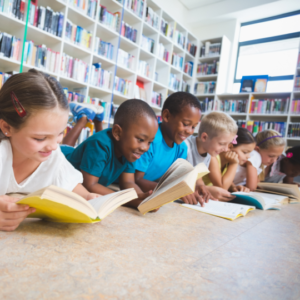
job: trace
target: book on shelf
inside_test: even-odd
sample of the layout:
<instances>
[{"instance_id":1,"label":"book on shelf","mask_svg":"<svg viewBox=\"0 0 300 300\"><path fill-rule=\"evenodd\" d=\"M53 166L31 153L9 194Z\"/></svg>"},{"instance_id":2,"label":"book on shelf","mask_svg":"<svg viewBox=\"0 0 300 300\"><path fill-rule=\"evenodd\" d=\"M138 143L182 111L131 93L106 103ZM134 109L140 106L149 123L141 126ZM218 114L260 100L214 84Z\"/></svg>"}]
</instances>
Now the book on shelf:
<instances>
[{"instance_id":1,"label":"book on shelf","mask_svg":"<svg viewBox=\"0 0 300 300\"><path fill-rule=\"evenodd\" d=\"M173 35L175 30L176 30L176 22L166 22L162 17L161 22L161 32L167 37L171 39L173 39Z\"/></svg>"},{"instance_id":2,"label":"book on shelf","mask_svg":"<svg viewBox=\"0 0 300 300\"><path fill-rule=\"evenodd\" d=\"M142 36L140 46L145 50L152 53L154 52L154 43L155 43L153 39L145 36L145 35L142 34Z\"/></svg>"},{"instance_id":3,"label":"book on shelf","mask_svg":"<svg viewBox=\"0 0 300 300\"><path fill-rule=\"evenodd\" d=\"M0 56L14 59L15 60L19 60L20 55L21 51L21 39L9 34L4 32L0 32Z\"/></svg>"},{"instance_id":4,"label":"book on shelf","mask_svg":"<svg viewBox=\"0 0 300 300\"><path fill-rule=\"evenodd\" d=\"M112 104L111 107L111 118L114 119L114 118L119 107L120 106L116 104Z\"/></svg>"},{"instance_id":5,"label":"book on shelf","mask_svg":"<svg viewBox=\"0 0 300 300\"><path fill-rule=\"evenodd\" d=\"M213 75L218 74L219 65L219 61L214 60L213 63L199 63L197 66L197 75Z\"/></svg>"},{"instance_id":6,"label":"book on shelf","mask_svg":"<svg viewBox=\"0 0 300 300\"><path fill-rule=\"evenodd\" d=\"M195 57L196 55L197 49L197 45L194 44L188 40L187 41L187 48L186 48L189 53L193 56Z\"/></svg>"},{"instance_id":7,"label":"book on shelf","mask_svg":"<svg viewBox=\"0 0 300 300\"><path fill-rule=\"evenodd\" d=\"M296 76L295 77L294 91L300 91L300 76L298 75Z\"/></svg>"},{"instance_id":8,"label":"book on shelf","mask_svg":"<svg viewBox=\"0 0 300 300\"><path fill-rule=\"evenodd\" d=\"M107 10L106 7L100 4L99 17L99 22L104 25L110 28L115 31L118 31L121 18L121 14L122 13L118 12L113 13Z\"/></svg>"},{"instance_id":9,"label":"book on shelf","mask_svg":"<svg viewBox=\"0 0 300 300\"><path fill-rule=\"evenodd\" d=\"M249 113L253 113L258 114L256 113L263 114L283 114L287 113L290 98L289 97L280 99L254 99L252 95L249 108Z\"/></svg>"},{"instance_id":10,"label":"book on shelf","mask_svg":"<svg viewBox=\"0 0 300 300\"><path fill-rule=\"evenodd\" d=\"M138 68L137 72L141 75L143 76L150 77L150 65L147 61L139 60Z\"/></svg>"},{"instance_id":11,"label":"book on shelf","mask_svg":"<svg viewBox=\"0 0 300 300\"><path fill-rule=\"evenodd\" d=\"M119 76L115 76L114 85L114 90L119 93L125 96L126 96L130 93L132 86L132 82L130 80L126 80L118 77Z\"/></svg>"},{"instance_id":12,"label":"book on shelf","mask_svg":"<svg viewBox=\"0 0 300 300\"><path fill-rule=\"evenodd\" d=\"M287 136L291 138L300 138L300 123L289 123L288 127L288 131Z\"/></svg>"},{"instance_id":13,"label":"book on shelf","mask_svg":"<svg viewBox=\"0 0 300 300\"><path fill-rule=\"evenodd\" d=\"M179 55L173 52L172 54L172 58L171 63L174 67L180 70L182 70L183 66L183 57L182 57Z\"/></svg>"},{"instance_id":14,"label":"book on shelf","mask_svg":"<svg viewBox=\"0 0 300 300\"><path fill-rule=\"evenodd\" d=\"M144 0L115 0L118 2L124 5L124 9L125 8L131 11L139 17L142 18L143 16L143 14L145 2Z\"/></svg>"},{"instance_id":15,"label":"book on shelf","mask_svg":"<svg viewBox=\"0 0 300 300\"><path fill-rule=\"evenodd\" d=\"M199 100L200 105L202 113L203 112L211 112L213 110L213 106L214 100L210 98L206 98L203 100Z\"/></svg>"},{"instance_id":16,"label":"book on shelf","mask_svg":"<svg viewBox=\"0 0 300 300\"><path fill-rule=\"evenodd\" d=\"M68 42L69 41L74 44L85 48L90 49L92 41L92 36L91 32L79 26L74 24L69 20L66 21L65 38Z\"/></svg>"},{"instance_id":17,"label":"book on shelf","mask_svg":"<svg viewBox=\"0 0 300 300\"><path fill-rule=\"evenodd\" d=\"M23 58L25 63L34 67L40 68L41 69L45 72L49 71L55 73L59 71L60 60L60 56L59 52L53 51L52 49L48 48L44 45L36 45L31 41L26 41L25 44L24 54Z\"/></svg>"},{"instance_id":18,"label":"book on shelf","mask_svg":"<svg viewBox=\"0 0 300 300\"><path fill-rule=\"evenodd\" d=\"M180 79L176 77L179 75L171 73L170 72L169 78L169 82L168 84L169 88L174 89L172 90L179 91L180 89Z\"/></svg>"},{"instance_id":19,"label":"book on shelf","mask_svg":"<svg viewBox=\"0 0 300 300\"><path fill-rule=\"evenodd\" d=\"M187 61L189 62L185 62L184 68L183 72L184 70L184 74L185 73L192 77L193 75L193 62L191 61Z\"/></svg>"},{"instance_id":20,"label":"book on shelf","mask_svg":"<svg viewBox=\"0 0 300 300\"><path fill-rule=\"evenodd\" d=\"M262 93L266 92L268 79L257 79L254 86L254 92L258 92Z\"/></svg>"},{"instance_id":21,"label":"book on shelf","mask_svg":"<svg viewBox=\"0 0 300 300\"><path fill-rule=\"evenodd\" d=\"M212 43L208 41L204 43L206 44L202 46L200 50L200 57L218 56L220 55L221 51L221 43Z\"/></svg>"},{"instance_id":22,"label":"book on shelf","mask_svg":"<svg viewBox=\"0 0 300 300\"><path fill-rule=\"evenodd\" d=\"M196 94L206 94L215 93L216 86L216 82L214 81L208 81L204 82L201 82L195 83L194 92Z\"/></svg>"},{"instance_id":23,"label":"book on shelf","mask_svg":"<svg viewBox=\"0 0 300 300\"><path fill-rule=\"evenodd\" d=\"M128 24L123 21L122 20L121 27L121 36L125 37L126 38L135 43L136 43L137 37L137 29L134 28Z\"/></svg>"},{"instance_id":24,"label":"book on shelf","mask_svg":"<svg viewBox=\"0 0 300 300\"><path fill-rule=\"evenodd\" d=\"M270 129L278 131L282 136L285 136L286 124L286 122L279 122L267 121L269 122L264 121L260 121L248 120L247 123L246 127L254 136L259 132Z\"/></svg>"},{"instance_id":25,"label":"book on shelf","mask_svg":"<svg viewBox=\"0 0 300 300\"><path fill-rule=\"evenodd\" d=\"M96 18L97 6L97 0L88 0L87 11L87 13L86 13L90 18L94 19ZM78 2L80 2L79 0Z\"/></svg>"},{"instance_id":26,"label":"book on shelf","mask_svg":"<svg viewBox=\"0 0 300 300\"><path fill-rule=\"evenodd\" d=\"M113 60L114 50L114 45L108 42L106 42L102 40L98 37L95 38L94 52L99 55L107 58L111 60Z\"/></svg>"},{"instance_id":27,"label":"book on shelf","mask_svg":"<svg viewBox=\"0 0 300 300\"><path fill-rule=\"evenodd\" d=\"M147 101L147 96L144 86L144 82L143 82L139 80L136 81L136 82L134 94L134 98L139 99L146 101Z\"/></svg>"},{"instance_id":28,"label":"book on shelf","mask_svg":"<svg viewBox=\"0 0 300 300\"><path fill-rule=\"evenodd\" d=\"M152 194L148 197L138 206L138 210L143 214L160 207L166 204L174 201L182 197L190 194L195 191L195 186L197 179L198 179L209 173L209 171L205 165L206 164L201 163L194 167L190 163L183 159L179 159L174 162L166 172L160 179Z\"/></svg>"},{"instance_id":29,"label":"book on shelf","mask_svg":"<svg viewBox=\"0 0 300 300\"><path fill-rule=\"evenodd\" d=\"M151 104L155 106L162 107L163 97L163 95L162 94L155 91L152 91Z\"/></svg>"},{"instance_id":30,"label":"book on shelf","mask_svg":"<svg viewBox=\"0 0 300 300\"><path fill-rule=\"evenodd\" d=\"M155 13L153 9L151 7L147 6L145 16L145 22L155 29L158 30L159 28L159 15Z\"/></svg>"},{"instance_id":31,"label":"book on shelf","mask_svg":"<svg viewBox=\"0 0 300 300\"><path fill-rule=\"evenodd\" d=\"M199 203L195 205L186 204L182 204L182 206L191 209L205 213L215 216L230 220L232 221L240 217L245 217L249 211L255 210L255 206L244 205L232 203L217 201L209 200L209 202L204 204L203 208Z\"/></svg>"},{"instance_id":32,"label":"book on shelf","mask_svg":"<svg viewBox=\"0 0 300 300\"><path fill-rule=\"evenodd\" d=\"M169 61L169 53L167 49L166 49L162 43L159 43L157 49L157 54L159 58L167 62Z\"/></svg>"},{"instance_id":33,"label":"book on shelf","mask_svg":"<svg viewBox=\"0 0 300 300\"><path fill-rule=\"evenodd\" d=\"M120 48L118 50L118 62L117 60L118 65L131 69L133 69L134 65L135 56L130 53L129 53L125 51Z\"/></svg>"},{"instance_id":34,"label":"book on shelf","mask_svg":"<svg viewBox=\"0 0 300 300\"><path fill-rule=\"evenodd\" d=\"M113 76L112 72L108 70L101 68L101 63L94 63L91 68L90 84L97 87L101 87L103 88L110 89Z\"/></svg>"},{"instance_id":35,"label":"book on shelf","mask_svg":"<svg viewBox=\"0 0 300 300\"><path fill-rule=\"evenodd\" d=\"M13 74L17 74L17 72L0 72L0 90L4 84Z\"/></svg>"},{"instance_id":36,"label":"book on shelf","mask_svg":"<svg viewBox=\"0 0 300 300\"><path fill-rule=\"evenodd\" d=\"M35 213L30 214L27 218L39 218L54 222L75 223L94 223L102 220L120 206L138 197L134 189L129 189L103 196L98 197L89 201L74 193L53 185L25 196L17 201L17 203L27 205L36 209Z\"/></svg>"},{"instance_id":37,"label":"book on shelf","mask_svg":"<svg viewBox=\"0 0 300 300\"><path fill-rule=\"evenodd\" d=\"M81 94L80 92L71 91L70 92L68 88L64 87L63 89L65 94L68 101L68 103L74 102L78 103L82 103L85 102L85 94Z\"/></svg>"},{"instance_id":38,"label":"book on shelf","mask_svg":"<svg viewBox=\"0 0 300 300\"><path fill-rule=\"evenodd\" d=\"M247 101L248 100L227 99L224 100L216 99L216 103L215 110L222 111L226 113L246 113Z\"/></svg>"},{"instance_id":39,"label":"book on shelf","mask_svg":"<svg viewBox=\"0 0 300 300\"><path fill-rule=\"evenodd\" d=\"M89 71L89 67L87 63L77 58L74 58L64 53L62 53L61 57L61 61L60 74L63 76L71 78L84 83L87 83Z\"/></svg>"},{"instance_id":40,"label":"book on shelf","mask_svg":"<svg viewBox=\"0 0 300 300\"><path fill-rule=\"evenodd\" d=\"M22 21L24 21L25 9L25 0L0 0L0 12L4 12L3 13L13 17L17 18Z\"/></svg>"},{"instance_id":41,"label":"book on shelf","mask_svg":"<svg viewBox=\"0 0 300 300\"><path fill-rule=\"evenodd\" d=\"M188 83L187 83L183 78L182 83L181 91L190 93L191 89L191 85Z\"/></svg>"},{"instance_id":42,"label":"book on shelf","mask_svg":"<svg viewBox=\"0 0 300 300\"><path fill-rule=\"evenodd\" d=\"M297 65L298 69L300 66L300 52L298 54Z\"/></svg>"},{"instance_id":43,"label":"book on shelf","mask_svg":"<svg viewBox=\"0 0 300 300\"><path fill-rule=\"evenodd\" d=\"M300 99L293 99L291 107L291 113L294 114L299 114L300 112Z\"/></svg>"},{"instance_id":44,"label":"book on shelf","mask_svg":"<svg viewBox=\"0 0 300 300\"><path fill-rule=\"evenodd\" d=\"M245 120L237 120L236 122L238 127L245 128L247 127L247 121Z\"/></svg>"},{"instance_id":45,"label":"book on shelf","mask_svg":"<svg viewBox=\"0 0 300 300\"><path fill-rule=\"evenodd\" d=\"M175 30L174 33L173 37L173 41L182 48L184 49L185 47L186 39L185 34L180 32L181 31Z\"/></svg>"}]
</instances>

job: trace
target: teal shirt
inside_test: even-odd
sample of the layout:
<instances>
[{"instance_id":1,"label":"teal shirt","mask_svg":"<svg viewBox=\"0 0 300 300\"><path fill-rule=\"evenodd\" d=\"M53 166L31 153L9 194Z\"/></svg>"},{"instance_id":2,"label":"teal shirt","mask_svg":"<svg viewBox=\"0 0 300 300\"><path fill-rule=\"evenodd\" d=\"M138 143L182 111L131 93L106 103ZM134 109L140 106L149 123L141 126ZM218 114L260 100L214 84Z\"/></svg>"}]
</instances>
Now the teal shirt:
<instances>
[{"instance_id":1,"label":"teal shirt","mask_svg":"<svg viewBox=\"0 0 300 300\"><path fill-rule=\"evenodd\" d=\"M70 163L78 170L87 172L87 173L99 178L98 183L106 187L116 181L123 172L128 173L135 173L135 163L132 163L126 160L125 157L117 158L115 154L111 129L107 129L94 134L82 143L76 148L61 146L61 149Z\"/></svg>"},{"instance_id":2,"label":"teal shirt","mask_svg":"<svg viewBox=\"0 0 300 300\"><path fill-rule=\"evenodd\" d=\"M145 173L144 178L151 181L155 181L159 179L178 158L187 159L187 146L184 142L178 145L174 143L173 147L171 148L167 145L163 137L161 130L161 124L160 124L154 140L151 144L149 150L140 157L136 162L135 166L136 170L140 171Z\"/></svg>"}]
</instances>

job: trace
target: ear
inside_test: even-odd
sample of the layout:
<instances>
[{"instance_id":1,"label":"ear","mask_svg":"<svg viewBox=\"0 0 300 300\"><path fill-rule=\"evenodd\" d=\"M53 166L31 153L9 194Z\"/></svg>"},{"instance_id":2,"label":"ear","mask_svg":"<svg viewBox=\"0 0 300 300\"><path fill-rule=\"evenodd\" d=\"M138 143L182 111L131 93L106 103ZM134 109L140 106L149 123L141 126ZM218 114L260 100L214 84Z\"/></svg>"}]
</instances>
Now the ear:
<instances>
[{"instance_id":1,"label":"ear","mask_svg":"<svg viewBox=\"0 0 300 300\"><path fill-rule=\"evenodd\" d=\"M121 126L117 125L119 124L114 124L112 128L112 134L114 138L116 141L120 141L122 134L123 130L122 130Z\"/></svg>"},{"instance_id":2,"label":"ear","mask_svg":"<svg viewBox=\"0 0 300 300\"><path fill-rule=\"evenodd\" d=\"M171 114L168 109L164 109L166 110L163 110L162 115L162 120L165 122L169 122L171 115Z\"/></svg>"},{"instance_id":3,"label":"ear","mask_svg":"<svg viewBox=\"0 0 300 300\"><path fill-rule=\"evenodd\" d=\"M203 132L200 137L200 138L202 142L206 142L208 140L208 136L206 132Z\"/></svg>"},{"instance_id":4,"label":"ear","mask_svg":"<svg viewBox=\"0 0 300 300\"><path fill-rule=\"evenodd\" d=\"M230 151L234 148L232 143L229 143L228 146L228 148Z\"/></svg>"},{"instance_id":5,"label":"ear","mask_svg":"<svg viewBox=\"0 0 300 300\"><path fill-rule=\"evenodd\" d=\"M12 128L13 130L12 126L10 126L7 122L2 119L0 119L0 128L2 132L5 136L10 137L12 134Z\"/></svg>"},{"instance_id":6,"label":"ear","mask_svg":"<svg viewBox=\"0 0 300 300\"><path fill-rule=\"evenodd\" d=\"M257 146L256 145L254 149L258 152L259 152L259 147Z\"/></svg>"}]
</instances>

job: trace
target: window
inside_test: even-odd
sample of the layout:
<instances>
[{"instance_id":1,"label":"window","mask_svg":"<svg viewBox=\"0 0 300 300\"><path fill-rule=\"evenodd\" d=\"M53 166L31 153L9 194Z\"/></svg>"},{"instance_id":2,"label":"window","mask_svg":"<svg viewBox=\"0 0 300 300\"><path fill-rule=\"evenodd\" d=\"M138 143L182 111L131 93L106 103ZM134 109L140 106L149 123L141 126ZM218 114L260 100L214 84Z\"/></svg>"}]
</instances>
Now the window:
<instances>
[{"instance_id":1,"label":"window","mask_svg":"<svg viewBox=\"0 0 300 300\"><path fill-rule=\"evenodd\" d=\"M269 75L269 81L267 87L267 92L280 92L291 91L293 87L293 77L295 73L297 59L299 50L300 38L300 11L295 12L274 17L241 24L240 36L239 41L234 83L234 92L238 92L240 87L240 81L242 76L253 75Z\"/></svg>"}]
</instances>

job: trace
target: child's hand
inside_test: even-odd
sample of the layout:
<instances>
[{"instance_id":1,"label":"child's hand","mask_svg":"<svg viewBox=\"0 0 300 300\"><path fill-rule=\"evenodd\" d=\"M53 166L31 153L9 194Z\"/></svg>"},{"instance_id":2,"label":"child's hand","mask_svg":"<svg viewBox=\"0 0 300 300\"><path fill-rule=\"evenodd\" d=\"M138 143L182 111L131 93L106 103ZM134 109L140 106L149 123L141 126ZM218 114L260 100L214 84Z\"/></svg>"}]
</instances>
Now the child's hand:
<instances>
[{"instance_id":1,"label":"child's hand","mask_svg":"<svg viewBox=\"0 0 300 300\"><path fill-rule=\"evenodd\" d=\"M244 192L249 193L250 191L250 189L244 186L238 185L239 186L235 186L235 191Z\"/></svg>"},{"instance_id":2,"label":"child's hand","mask_svg":"<svg viewBox=\"0 0 300 300\"><path fill-rule=\"evenodd\" d=\"M35 212L35 208L31 208L27 205L22 205L14 203L19 200L18 199L8 196L0 196L0 230L7 231L11 231L15 230L24 219L30 214Z\"/></svg>"},{"instance_id":3,"label":"child's hand","mask_svg":"<svg viewBox=\"0 0 300 300\"><path fill-rule=\"evenodd\" d=\"M94 193L90 193L87 195L87 199L85 200L91 200L96 198L102 196L102 195Z\"/></svg>"},{"instance_id":4,"label":"child's hand","mask_svg":"<svg viewBox=\"0 0 300 300\"><path fill-rule=\"evenodd\" d=\"M198 204L199 201L199 204L203 207L205 202L202 196L199 195L198 191L195 191L195 192L189 195L182 197L181 200L186 204L194 205Z\"/></svg>"},{"instance_id":5,"label":"child's hand","mask_svg":"<svg viewBox=\"0 0 300 300\"><path fill-rule=\"evenodd\" d=\"M229 164L237 164L239 163L238 154L232 151L229 151L225 153L224 157Z\"/></svg>"},{"instance_id":6,"label":"child's hand","mask_svg":"<svg viewBox=\"0 0 300 300\"><path fill-rule=\"evenodd\" d=\"M213 196L214 197L219 200L221 201L225 201L225 202L233 200L236 197L233 195L231 195L231 193L224 189L219 187L214 186L211 186L207 187Z\"/></svg>"}]
</instances>

